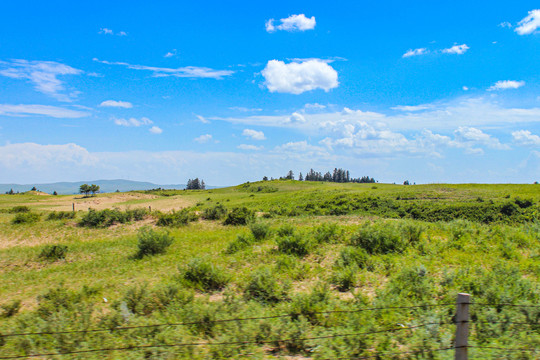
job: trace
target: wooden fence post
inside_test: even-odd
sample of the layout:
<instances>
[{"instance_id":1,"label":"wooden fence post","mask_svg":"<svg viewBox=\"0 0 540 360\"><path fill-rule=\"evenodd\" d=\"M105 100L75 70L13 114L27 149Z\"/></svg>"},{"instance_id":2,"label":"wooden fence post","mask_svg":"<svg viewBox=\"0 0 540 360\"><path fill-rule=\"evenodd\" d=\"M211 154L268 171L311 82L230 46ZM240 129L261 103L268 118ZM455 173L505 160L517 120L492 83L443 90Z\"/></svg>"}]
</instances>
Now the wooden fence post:
<instances>
[{"instance_id":1,"label":"wooden fence post","mask_svg":"<svg viewBox=\"0 0 540 360\"><path fill-rule=\"evenodd\" d=\"M456 325L455 348L455 360L468 360L468 347L469 325L469 313L470 295L465 293L460 293L457 295L456 314L455 321Z\"/></svg>"},{"instance_id":2,"label":"wooden fence post","mask_svg":"<svg viewBox=\"0 0 540 360\"><path fill-rule=\"evenodd\" d=\"M76 204L72 203L72 211L75 212L75 205Z\"/></svg>"}]
</instances>

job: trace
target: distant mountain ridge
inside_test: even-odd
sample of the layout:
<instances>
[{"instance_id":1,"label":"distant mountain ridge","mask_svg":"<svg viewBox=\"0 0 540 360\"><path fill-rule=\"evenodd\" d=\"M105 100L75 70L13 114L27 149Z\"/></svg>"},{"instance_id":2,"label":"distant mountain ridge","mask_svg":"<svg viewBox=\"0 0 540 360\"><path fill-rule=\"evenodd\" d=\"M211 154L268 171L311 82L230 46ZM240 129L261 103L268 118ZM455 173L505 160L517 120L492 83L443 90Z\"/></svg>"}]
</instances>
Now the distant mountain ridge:
<instances>
[{"instance_id":1,"label":"distant mountain ridge","mask_svg":"<svg viewBox=\"0 0 540 360\"><path fill-rule=\"evenodd\" d=\"M118 191L123 192L133 190L148 190L157 188L172 189L186 189L186 184L177 184L161 185L148 182L133 181L129 180L117 179L115 180L97 180L89 181L67 182L62 182L39 184L0 184L0 194L6 193L11 189L15 192L25 192L31 190L34 186L38 190L43 192L52 194L55 190L59 194L75 194L79 193L79 187L83 184L94 184L100 186L100 192L105 193ZM219 186L207 186L207 189L217 188Z\"/></svg>"}]
</instances>

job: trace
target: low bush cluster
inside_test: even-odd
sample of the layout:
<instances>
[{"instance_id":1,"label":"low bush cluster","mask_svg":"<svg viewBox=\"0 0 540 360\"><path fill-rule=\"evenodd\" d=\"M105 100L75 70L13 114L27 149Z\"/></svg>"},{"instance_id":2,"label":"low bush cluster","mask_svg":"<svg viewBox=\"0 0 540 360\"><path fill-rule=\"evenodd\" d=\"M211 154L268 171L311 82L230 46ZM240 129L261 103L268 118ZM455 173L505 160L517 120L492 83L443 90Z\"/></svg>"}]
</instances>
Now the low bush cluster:
<instances>
[{"instance_id":1,"label":"low bush cluster","mask_svg":"<svg viewBox=\"0 0 540 360\"><path fill-rule=\"evenodd\" d=\"M180 269L180 280L187 285L203 291L211 291L220 290L224 288L230 280L230 277L221 269L208 260L199 258L193 259Z\"/></svg>"},{"instance_id":2,"label":"low bush cluster","mask_svg":"<svg viewBox=\"0 0 540 360\"><path fill-rule=\"evenodd\" d=\"M41 215L37 213L27 212L18 212L12 220L12 224L29 224L34 223L40 220Z\"/></svg>"},{"instance_id":3,"label":"low bush cluster","mask_svg":"<svg viewBox=\"0 0 540 360\"><path fill-rule=\"evenodd\" d=\"M41 251L38 257L43 260L52 261L62 260L65 259L68 249L69 248L65 245L46 245Z\"/></svg>"},{"instance_id":4,"label":"low bush cluster","mask_svg":"<svg viewBox=\"0 0 540 360\"><path fill-rule=\"evenodd\" d=\"M245 207L236 207L231 210L227 215L224 222L224 225L246 225L253 221L255 217L255 212Z\"/></svg>"},{"instance_id":5,"label":"low bush cluster","mask_svg":"<svg viewBox=\"0 0 540 360\"><path fill-rule=\"evenodd\" d=\"M101 227L108 227L118 223L123 224L132 221L139 221L144 219L148 212L147 208L129 209L123 211L116 208L114 209L109 209L99 210L89 209L88 211L79 222L79 226L96 228Z\"/></svg>"},{"instance_id":6,"label":"low bush cluster","mask_svg":"<svg viewBox=\"0 0 540 360\"><path fill-rule=\"evenodd\" d=\"M216 205L216 206L204 209L202 214L202 218L208 220L220 220L224 218L227 213L227 211L226 207L221 204Z\"/></svg>"},{"instance_id":7,"label":"low bush cluster","mask_svg":"<svg viewBox=\"0 0 540 360\"><path fill-rule=\"evenodd\" d=\"M262 268L257 270L250 275L248 282L245 287L244 292L246 299L251 300L255 300L264 303L271 303L269 304L277 303L287 298L287 287L282 285L278 282L270 269L266 268Z\"/></svg>"},{"instance_id":8,"label":"low bush cluster","mask_svg":"<svg viewBox=\"0 0 540 360\"><path fill-rule=\"evenodd\" d=\"M75 217L75 212L69 211L53 211L49 213L47 217L47 220L57 220L70 219L74 219Z\"/></svg>"},{"instance_id":9,"label":"low bush cluster","mask_svg":"<svg viewBox=\"0 0 540 360\"><path fill-rule=\"evenodd\" d=\"M158 213L157 217L158 219L155 225L162 226L168 226L173 227L184 226L188 224L193 221L197 220L197 216L192 210L188 209L183 209L179 211L173 211L169 213Z\"/></svg>"}]
</instances>

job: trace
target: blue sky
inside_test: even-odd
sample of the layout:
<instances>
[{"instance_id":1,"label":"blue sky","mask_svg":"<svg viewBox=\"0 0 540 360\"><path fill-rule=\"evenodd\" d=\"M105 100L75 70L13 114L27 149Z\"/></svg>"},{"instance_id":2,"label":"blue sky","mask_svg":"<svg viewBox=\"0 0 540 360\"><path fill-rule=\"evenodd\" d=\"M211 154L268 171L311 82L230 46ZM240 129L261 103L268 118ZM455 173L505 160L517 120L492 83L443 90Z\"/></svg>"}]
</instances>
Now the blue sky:
<instances>
[{"instance_id":1,"label":"blue sky","mask_svg":"<svg viewBox=\"0 0 540 360\"><path fill-rule=\"evenodd\" d=\"M318 1L265 3L241 1L220 2L126 1L104 2L33 1L4 3L0 18L0 183L35 183L120 178L161 183L184 183L188 178L201 177L211 185L227 185L285 175L288 170L305 173L311 168L322 172L338 167L348 168L354 176L369 175L382 182L526 182L540 181L540 9L533 1L454 1L445 3L429 1L340 1L333 4Z\"/></svg>"}]
</instances>

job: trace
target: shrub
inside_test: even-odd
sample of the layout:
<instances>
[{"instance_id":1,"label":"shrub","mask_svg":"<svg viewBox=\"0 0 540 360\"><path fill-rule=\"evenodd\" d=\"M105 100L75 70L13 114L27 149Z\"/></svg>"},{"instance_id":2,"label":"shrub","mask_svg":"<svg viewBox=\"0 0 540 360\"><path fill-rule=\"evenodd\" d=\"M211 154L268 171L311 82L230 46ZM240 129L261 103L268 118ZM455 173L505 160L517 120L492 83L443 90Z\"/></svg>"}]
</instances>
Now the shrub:
<instances>
[{"instance_id":1,"label":"shrub","mask_svg":"<svg viewBox=\"0 0 540 360\"><path fill-rule=\"evenodd\" d=\"M253 244L253 240L251 237L241 234L239 234L235 240L230 243L225 251L225 253L230 254L232 254L242 250L248 247Z\"/></svg>"},{"instance_id":2,"label":"shrub","mask_svg":"<svg viewBox=\"0 0 540 360\"><path fill-rule=\"evenodd\" d=\"M294 235L278 239L278 251L285 254L294 255L300 257L306 256L310 252L312 245L310 240L299 235Z\"/></svg>"},{"instance_id":3,"label":"shrub","mask_svg":"<svg viewBox=\"0 0 540 360\"><path fill-rule=\"evenodd\" d=\"M342 237L342 231L335 222L330 224L323 224L318 227L314 229L314 236L315 240L319 243L337 243Z\"/></svg>"},{"instance_id":4,"label":"shrub","mask_svg":"<svg viewBox=\"0 0 540 360\"><path fill-rule=\"evenodd\" d=\"M39 258L45 260L51 261L55 261L65 259L67 253L68 247L65 245L46 245L42 250L39 255Z\"/></svg>"},{"instance_id":5,"label":"shrub","mask_svg":"<svg viewBox=\"0 0 540 360\"><path fill-rule=\"evenodd\" d=\"M47 220L57 220L68 219L72 219L75 217L75 213L71 211L54 211L50 213L49 213L47 217Z\"/></svg>"},{"instance_id":6,"label":"shrub","mask_svg":"<svg viewBox=\"0 0 540 360\"><path fill-rule=\"evenodd\" d=\"M230 279L223 271L223 270L217 267L212 263L206 260L199 258L195 258L189 262L185 268L181 270L181 280L191 286L204 291L221 290L226 286Z\"/></svg>"},{"instance_id":7,"label":"shrub","mask_svg":"<svg viewBox=\"0 0 540 360\"><path fill-rule=\"evenodd\" d=\"M527 208L533 205L535 203L530 199L524 199L516 198L514 202L521 208Z\"/></svg>"},{"instance_id":8,"label":"shrub","mask_svg":"<svg viewBox=\"0 0 540 360\"><path fill-rule=\"evenodd\" d=\"M165 253L167 248L172 244L174 238L166 232L159 232L155 231L148 227L144 227L139 230L137 235L138 241L138 250L136 254L135 253L135 258L140 259L146 256L148 256Z\"/></svg>"},{"instance_id":9,"label":"shrub","mask_svg":"<svg viewBox=\"0 0 540 360\"><path fill-rule=\"evenodd\" d=\"M254 239L258 241L263 240L269 236L270 232L270 228L268 224L264 223L254 223L250 225L251 234L252 232Z\"/></svg>"},{"instance_id":10,"label":"shrub","mask_svg":"<svg viewBox=\"0 0 540 360\"><path fill-rule=\"evenodd\" d=\"M231 212L227 216L224 222L224 225L246 225L254 220L255 215L253 211L248 209L245 206L240 208L233 208Z\"/></svg>"},{"instance_id":11,"label":"shrub","mask_svg":"<svg viewBox=\"0 0 540 360\"><path fill-rule=\"evenodd\" d=\"M358 232L351 237L350 241L351 245L363 248L370 254L376 254L399 253L403 252L406 246L400 235L398 230L395 226L385 223L376 223L372 225L366 223L360 228Z\"/></svg>"},{"instance_id":12,"label":"shrub","mask_svg":"<svg viewBox=\"0 0 540 360\"><path fill-rule=\"evenodd\" d=\"M255 300L264 303L277 303L285 299L286 299L287 292L285 287L278 283L270 269L264 268L265 269L260 269L252 273L244 291L245 297L249 300Z\"/></svg>"},{"instance_id":13,"label":"shrub","mask_svg":"<svg viewBox=\"0 0 540 360\"><path fill-rule=\"evenodd\" d=\"M339 257L336 261L336 265L341 268L352 267L364 268L368 267L369 263L369 256L365 250L357 247L347 246L340 253Z\"/></svg>"},{"instance_id":14,"label":"shrub","mask_svg":"<svg viewBox=\"0 0 540 360\"><path fill-rule=\"evenodd\" d=\"M191 211L187 209L183 209L179 211L173 211L170 213L162 214L158 214L158 220L156 225L161 226L182 226L186 225L190 222L197 220L197 216Z\"/></svg>"},{"instance_id":15,"label":"shrub","mask_svg":"<svg viewBox=\"0 0 540 360\"><path fill-rule=\"evenodd\" d=\"M79 223L80 226L91 227L107 227L119 223L123 224L133 220L138 221L142 220L149 210L142 208L132 210L128 209L124 211L116 208L114 209L110 209L98 210L90 209L83 217Z\"/></svg>"},{"instance_id":16,"label":"shrub","mask_svg":"<svg viewBox=\"0 0 540 360\"><path fill-rule=\"evenodd\" d=\"M7 318L11 317L15 315L19 312L21 305L21 301L19 300L15 300L10 303L0 306L2 310L1 314L0 312L0 317Z\"/></svg>"},{"instance_id":17,"label":"shrub","mask_svg":"<svg viewBox=\"0 0 540 360\"><path fill-rule=\"evenodd\" d=\"M421 238L421 236L424 231L424 227L418 224L416 224L412 222L406 222L399 226L402 233L403 239L410 244L414 245L419 243Z\"/></svg>"},{"instance_id":18,"label":"shrub","mask_svg":"<svg viewBox=\"0 0 540 360\"><path fill-rule=\"evenodd\" d=\"M294 234L295 230L295 228L290 224L283 224L277 231L277 235L280 237L291 236Z\"/></svg>"},{"instance_id":19,"label":"shrub","mask_svg":"<svg viewBox=\"0 0 540 360\"><path fill-rule=\"evenodd\" d=\"M13 206L9 211L9 213L26 213L30 212L30 208L27 206Z\"/></svg>"},{"instance_id":20,"label":"shrub","mask_svg":"<svg viewBox=\"0 0 540 360\"><path fill-rule=\"evenodd\" d=\"M227 213L227 211L226 207L220 204L213 207L204 209L202 216L203 219L210 220L219 220L223 218Z\"/></svg>"},{"instance_id":21,"label":"shrub","mask_svg":"<svg viewBox=\"0 0 540 360\"><path fill-rule=\"evenodd\" d=\"M36 213L24 212L18 212L12 221L12 224L21 224L32 223L36 222L40 219L40 215Z\"/></svg>"},{"instance_id":22,"label":"shrub","mask_svg":"<svg viewBox=\"0 0 540 360\"><path fill-rule=\"evenodd\" d=\"M341 267L336 269L333 273L330 279L331 283L335 285L337 290L344 292L349 290L355 286L356 278L356 266L347 266L345 267Z\"/></svg>"}]
</instances>

